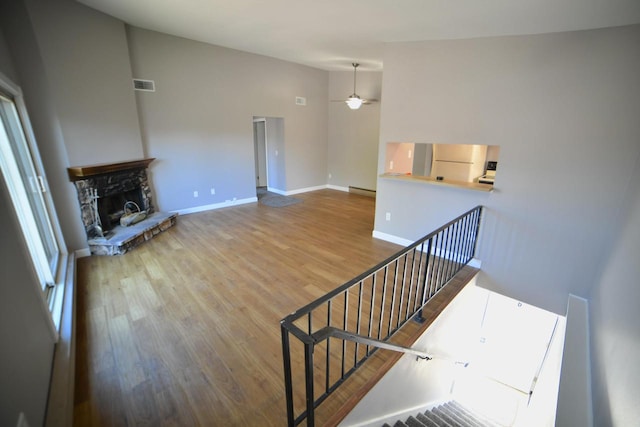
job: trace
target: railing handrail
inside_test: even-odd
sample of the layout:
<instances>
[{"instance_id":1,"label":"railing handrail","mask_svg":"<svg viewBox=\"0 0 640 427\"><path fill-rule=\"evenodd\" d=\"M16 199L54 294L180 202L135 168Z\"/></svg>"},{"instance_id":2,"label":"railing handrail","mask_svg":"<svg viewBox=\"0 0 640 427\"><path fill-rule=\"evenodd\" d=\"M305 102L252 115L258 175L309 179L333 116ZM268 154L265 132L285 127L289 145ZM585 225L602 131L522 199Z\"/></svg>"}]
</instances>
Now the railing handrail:
<instances>
[{"instance_id":1,"label":"railing handrail","mask_svg":"<svg viewBox=\"0 0 640 427\"><path fill-rule=\"evenodd\" d=\"M424 360L430 360L434 357L424 351L383 341L357 334L348 332L334 327L325 327L313 334L314 343L317 344L332 337L335 338L343 339L384 349L395 351L408 354L412 354Z\"/></svg>"},{"instance_id":2,"label":"railing handrail","mask_svg":"<svg viewBox=\"0 0 640 427\"><path fill-rule=\"evenodd\" d=\"M297 329L292 323L342 293L378 271L382 268L423 243L471 213L475 210L481 208L481 204L464 213L423 237L395 253L363 273L299 309L290 314L280 322L287 327L292 326Z\"/></svg>"},{"instance_id":3,"label":"railing handrail","mask_svg":"<svg viewBox=\"0 0 640 427\"><path fill-rule=\"evenodd\" d=\"M285 317L280 323L281 327L288 426L293 427L307 419L307 426L315 426L315 409L366 361L373 354L380 348L414 354L418 357L430 360L431 356L422 351L389 343L390 338L399 331L401 327L416 316L420 317L425 305L446 286L457 273L473 259L479 234L483 206L476 206L397 252L361 274ZM304 346L304 360L305 410L296 418L294 404L294 388L290 339L292 335ZM314 367L314 349L323 342L324 366ZM319 395L314 392L317 368L324 374L324 384ZM339 340L343 343L331 351L331 338ZM299 321L305 317L307 325L302 326ZM348 342L354 343L353 347L347 347ZM330 370L337 373L330 376Z\"/></svg>"}]
</instances>

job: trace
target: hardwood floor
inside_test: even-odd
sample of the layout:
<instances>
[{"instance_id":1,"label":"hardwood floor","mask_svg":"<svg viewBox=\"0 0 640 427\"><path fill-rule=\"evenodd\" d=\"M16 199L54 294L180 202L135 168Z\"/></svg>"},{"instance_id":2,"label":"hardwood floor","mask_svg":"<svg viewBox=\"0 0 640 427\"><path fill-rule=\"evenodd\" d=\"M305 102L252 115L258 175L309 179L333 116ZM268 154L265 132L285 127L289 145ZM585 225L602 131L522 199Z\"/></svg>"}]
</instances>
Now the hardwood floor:
<instances>
[{"instance_id":1,"label":"hardwood floor","mask_svg":"<svg viewBox=\"0 0 640 427\"><path fill-rule=\"evenodd\" d=\"M77 343L74 422L76 426L178 425L235 426L281 426L286 424L279 321L288 314L369 268L398 250L399 246L371 238L375 199L331 190L296 195L303 203L281 208L267 207L257 203L178 217L178 225L124 256L83 258L78 261Z\"/></svg>"}]
</instances>

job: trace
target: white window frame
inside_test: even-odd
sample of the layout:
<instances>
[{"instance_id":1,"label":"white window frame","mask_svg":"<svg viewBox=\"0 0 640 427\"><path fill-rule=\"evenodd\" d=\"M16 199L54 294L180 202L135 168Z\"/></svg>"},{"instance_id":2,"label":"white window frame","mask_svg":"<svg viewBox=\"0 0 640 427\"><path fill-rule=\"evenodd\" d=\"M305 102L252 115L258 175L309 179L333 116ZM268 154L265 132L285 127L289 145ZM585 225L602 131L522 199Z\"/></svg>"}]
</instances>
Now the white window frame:
<instances>
[{"instance_id":1,"label":"white window frame","mask_svg":"<svg viewBox=\"0 0 640 427\"><path fill-rule=\"evenodd\" d=\"M49 231L58 249L58 255L50 264L44 248L27 195L27 186L35 183L24 183L13 155L8 144L4 127L0 129L0 164L6 186L9 191L20 226L33 263L34 271L37 278L44 308L51 314L51 325L54 334L57 338L61 320L68 255L51 196L48 190L48 185L32 128L30 123L21 89L0 72L0 95L12 102L15 107L32 163L38 178L35 184L39 189L49 222L45 226Z\"/></svg>"}]
</instances>

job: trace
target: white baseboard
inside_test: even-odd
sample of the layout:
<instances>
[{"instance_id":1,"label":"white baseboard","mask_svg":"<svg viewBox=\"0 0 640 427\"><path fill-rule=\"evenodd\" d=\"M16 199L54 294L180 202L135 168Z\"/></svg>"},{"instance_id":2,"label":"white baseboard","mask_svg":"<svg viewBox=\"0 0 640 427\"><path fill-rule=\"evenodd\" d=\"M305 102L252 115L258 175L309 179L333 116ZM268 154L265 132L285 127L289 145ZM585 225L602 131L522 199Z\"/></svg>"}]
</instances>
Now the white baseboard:
<instances>
[{"instance_id":1,"label":"white baseboard","mask_svg":"<svg viewBox=\"0 0 640 427\"><path fill-rule=\"evenodd\" d=\"M288 196L303 193L321 190L324 189L330 189L345 192L349 192L349 189L350 188L328 184L324 185L309 187L286 191L271 187L267 187L267 191L281 195Z\"/></svg>"},{"instance_id":2,"label":"white baseboard","mask_svg":"<svg viewBox=\"0 0 640 427\"><path fill-rule=\"evenodd\" d=\"M257 197L251 197L249 198L241 199L206 205L183 209L170 211L170 212L179 214L183 215L201 212L223 208L233 206L257 202Z\"/></svg>"},{"instance_id":3,"label":"white baseboard","mask_svg":"<svg viewBox=\"0 0 640 427\"><path fill-rule=\"evenodd\" d=\"M76 259L92 256L89 248L85 248L77 250L74 252Z\"/></svg>"},{"instance_id":4,"label":"white baseboard","mask_svg":"<svg viewBox=\"0 0 640 427\"><path fill-rule=\"evenodd\" d=\"M382 240L386 241L400 245L404 247L411 245L414 241L374 230L372 234L373 237ZM468 265L475 268L481 268L481 259L473 258L469 261ZM437 254L446 259L454 259L453 255L448 251L445 251L444 254ZM432 255L436 255L434 247L432 250Z\"/></svg>"},{"instance_id":5,"label":"white baseboard","mask_svg":"<svg viewBox=\"0 0 640 427\"><path fill-rule=\"evenodd\" d=\"M283 194L288 196L303 193L310 192L324 189L328 188L327 185L319 185L321 186L317 186L304 188L293 190L292 190L287 191Z\"/></svg>"},{"instance_id":6,"label":"white baseboard","mask_svg":"<svg viewBox=\"0 0 640 427\"><path fill-rule=\"evenodd\" d=\"M287 193L286 191L271 187L267 187L267 191L272 192L276 194L283 195L288 195L285 193Z\"/></svg>"},{"instance_id":7,"label":"white baseboard","mask_svg":"<svg viewBox=\"0 0 640 427\"><path fill-rule=\"evenodd\" d=\"M328 184L326 187L326 188L339 191L345 192L349 192L349 187L346 187L334 185Z\"/></svg>"},{"instance_id":8,"label":"white baseboard","mask_svg":"<svg viewBox=\"0 0 640 427\"><path fill-rule=\"evenodd\" d=\"M372 237L400 245L404 247L408 246L414 242L414 241L403 238L374 230L372 233Z\"/></svg>"}]
</instances>

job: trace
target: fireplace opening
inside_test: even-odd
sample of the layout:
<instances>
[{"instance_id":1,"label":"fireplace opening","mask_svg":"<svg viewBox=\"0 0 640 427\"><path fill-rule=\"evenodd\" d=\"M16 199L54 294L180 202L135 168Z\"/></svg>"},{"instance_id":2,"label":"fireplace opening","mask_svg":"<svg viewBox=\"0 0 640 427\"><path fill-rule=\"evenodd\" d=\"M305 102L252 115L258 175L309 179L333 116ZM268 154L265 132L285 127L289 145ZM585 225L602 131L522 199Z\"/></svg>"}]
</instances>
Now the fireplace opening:
<instances>
[{"instance_id":1,"label":"fireplace opening","mask_svg":"<svg viewBox=\"0 0 640 427\"><path fill-rule=\"evenodd\" d=\"M177 213L156 212L152 199L152 194L146 170L154 158L112 163L69 167L68 173L77 190L81 217L87 236L87 242L92 255L122 255L176 224ZM121 225L120 221L126 202L135 202L146 215L142 220Z\"/></svg>"},{"instance_id":2,"label":"fireplace opening","mask_svg":"<svg viewBox=\"0 0 640 427\"><path fill-rule=\"evenodd\" d=\"M98 199L98 209L103 231L106 232L111 230L116 226L120 224L120 219L124 212L124 205L128 202L134 202L141 210L145 210L141 188L138 187L134 189L102 197Z\"/></svg>"}]
</instances>

